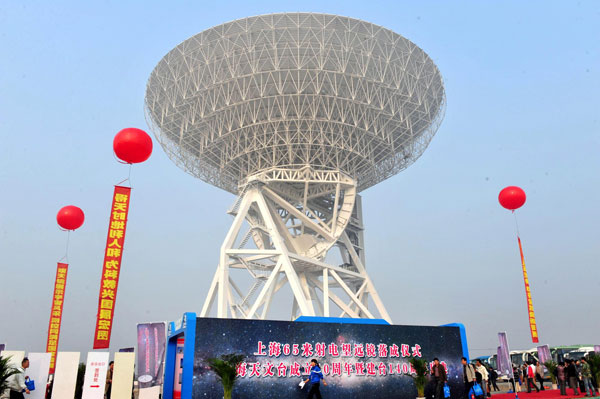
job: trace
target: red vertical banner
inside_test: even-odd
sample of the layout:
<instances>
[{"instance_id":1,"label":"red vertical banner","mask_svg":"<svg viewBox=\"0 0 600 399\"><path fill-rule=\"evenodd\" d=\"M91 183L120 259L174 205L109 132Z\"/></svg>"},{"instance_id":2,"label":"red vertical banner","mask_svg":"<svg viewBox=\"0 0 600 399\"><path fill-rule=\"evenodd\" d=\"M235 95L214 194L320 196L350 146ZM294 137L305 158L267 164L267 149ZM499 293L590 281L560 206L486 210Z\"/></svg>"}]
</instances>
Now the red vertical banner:
<instances>
[{"instance_id":1,"label":"red vertical banner","mask_svg":"<svg viewBox=\"0 0 600 399\"><path fill-rule=\"evenodd\" d=\"M53 293L53 297L49 323L46 351L51 354L50 369L50 374L53 374L55 369L56 356L58 347L63 307L68 268L68 264L58 262Z\"/></svg>"},{"instance_id":2,"label":"red vertical banner","mask_svg":"<svg viewBox=\"0 0 600 399\"><path fill-rule=\"evenodd\" d=\"M522 268L525 287L527 303L528 312L528 316L531 334L532 342L537 343L539 342L536 321L533 307L532 302L529 282L525 264L524 256L521 241L519 236L518 241L521 260L522 264Z\"/></svg>"},{"instance_id":3,"label":"red vertical banner","mask_svg":"<svg viewBox=\"0 0 600 399\"><path fill-rule=\"evenodd\" d=\"M124 244L131 189L130 187L115 186L111 210L107 241L105 252L100 286L97 318L94 339L93 349L104 349L109 348L117 293L119 275L121 268L121 261Z\"/></svg>"}]
</instances>

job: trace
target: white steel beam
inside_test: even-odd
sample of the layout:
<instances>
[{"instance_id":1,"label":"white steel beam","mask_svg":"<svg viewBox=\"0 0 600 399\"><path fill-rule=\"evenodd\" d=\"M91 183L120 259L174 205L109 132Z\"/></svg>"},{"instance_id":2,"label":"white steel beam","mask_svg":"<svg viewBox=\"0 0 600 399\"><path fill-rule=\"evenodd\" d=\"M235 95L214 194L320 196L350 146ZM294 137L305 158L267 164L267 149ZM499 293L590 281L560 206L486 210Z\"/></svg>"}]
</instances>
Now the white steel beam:
<instances>
[{"instance_id":1,"label":"white steel beam","mask_svg":"<svg viewBox=\"0 0 600 399\"><path fill-rule=\"evenodd\" d=\"M346 195L355 195L355 185L340 184L339 175L323 174L315 177L331 180L328 188L321 191L329 196L321 203L309 198L310 194L319 191L304 180L303 191L295 188L286 189L282 182L278 188L288 199L290 194L297 197L289 202L265 185L258 184L242 191L242 197L237 200L235 206L235 217L221 248L220 262L213 279L201 313L204 317L208 316L216 300L218 317L266 318L269 313L275 294L288 283L293 293L292 320L299 315L313 316L317 314L327 317L331 317L331 303L341 310L341 316L374 318L375 314L369 308L368 296L372 297L380 317L389 321L389 317L364 267L364 252L358 255L345 230L346 223L350 218L349 203L344 199L342 212L338 210L343 188ZM264 235L262 239L268 248L243 248L246 237L241 248L233 247L240 237L243 221L247 219L251 226L259 225ZM351 262L357 269L334 266L321 260L336 243L345 262ZM230 270L246 269L250 274L245 276L255 281L245 293L234 281L245 274L230 274ZM362 213L358 209L352 223L353 229L362 224ZM302 234L317 237L312 245L309 237L302 240L294 239ZM332 286L342 288L337 294L331 290ZM326 249L310 249L306 244ZM286 172L280 170L282 178L287 177ZM331 196L335 186L335 199ZM322 298L317 294L317 289L321 292ZM316 211L310 209L314 204Z\"/></svg>"},{"instance_id":2,"label":"white steel beam","mask_svg":"<svg viewBox=\"0 0 600 399\"><path fill-rule=\"evenodd\" d=\"M323 287L322 289L323 297L323 303L324 317L330 317L329 296L329 281L328 270L327 268L323 268L323 275L322 279L323 279L322 283Z\"/></svg>"},{"instance_id":3,"label":"white steel beam","mask_svg":"<svg viewBox=\"0 0 600 399\"><path fill-rule=\"evenodd\" d=\"M275 248L281 251L280 261L283 263L283 270L285 271L288 281L297 300L300 311L305 315L314 316L314 310L311 303L307 301L304 295L303 290L295 270L289 258L288 252L273 220L273 216L269 211L268 207L264 198L260 193L257 193L256 201L261 211L263 219L266 223L267 227L270 231Z\"/></svg>"},{"instance_id":4,"label":"white steel beam","mask_svg":"<svg viewBox=\"0 0 600 399\"><path fill-rule=\"evenodd\" d=\"M233 224L228 232L224 241L221 247L220 261L218 275L217 317L222 318L227 318L227 302L229 295L229 266L228 257L226 251L232 247L238 234L243 221L252 201L252 196L255 192L255 190L251 190L246 194L245 194L240 205L240 209L234 220Z\"/></svg>"},{"instance_id":5,"label":"white steel beam","mask_svg":"<svg viewBox=\"0 0 600 399\"><path fill-rule=\"evenodd\" d=\"M252 318L258 309L263 300L268 294L270 291L272 292L271 288L278 277L282 264L282 259L280 258L270 275L257 298L254 304L250 309L247 314L247 318Z\"/></svg>"},{"instance_id":6,"label":"white steel beam","mask_svg":"<svg viewBox=\"0 0 600 399\"><path fill-rule=\"evenodd\" d=\"M348 286L344 282L335 271L331 271L331 274L335 280L339 283L341 287L356 305L366 314L368 318L374 318L374 317L364 304L359 300Z\"/></svg>"},{"instance_id":7,"label":"white steel beam","mask_svg":"<svg viewBox=\"0 0 600 399\"><path fill-rule=\"evenodd\" d=\"M216 295L216 291L219 279L219 266L215 273L208 292L207 296L200 314L201 317L208 317L208 313L214 301Z\"/></svg>"},{"instance_id":8,"label":"white steel beam","mask_svg":"<svg viewBox=\"0 0 600 399\"><path fill-rule=\"evenodd\" d=\"M257 303L259 303L259 306L264 303L263 308L261 315L261 319L265 319L267 315L271 305L274 294L275 294L279 279L279 272L274 283L270 286L269 290L266 295L266 297L259 302L257 299Z\"/></svg>"}]
</instances>

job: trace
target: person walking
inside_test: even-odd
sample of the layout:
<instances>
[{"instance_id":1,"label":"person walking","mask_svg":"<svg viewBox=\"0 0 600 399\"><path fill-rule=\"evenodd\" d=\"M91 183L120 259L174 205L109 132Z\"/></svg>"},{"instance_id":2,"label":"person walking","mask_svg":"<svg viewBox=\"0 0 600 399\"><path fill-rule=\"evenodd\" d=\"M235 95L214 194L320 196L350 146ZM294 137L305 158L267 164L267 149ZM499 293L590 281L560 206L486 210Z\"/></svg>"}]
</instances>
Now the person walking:
<instances>
[{"instance_id":1,"label":"person walking","mask_svg":"<svg viewBox=\"0 0 600 399\"><path fill-rule=\"evenodd\" d=\"M477 372L481 374L481 386L483 391L484 397L488 396L487 393L487 383L489 376L489 375L487 370L480 360L476 360L476 366L475 368Z\"/></svg>"},{"instance_id":2,"label":"person walking","mask_svg":"<svg viewBox=\"0 0 600 399\"><path fill-rule=\"evenodd\" d=\"M515 365L513 365L513 391L516 393L521 391L522 377L522 373L520 368Z\"/></svg>"},{"instance_id":3,"label":"person walking","mask_svg":"<svg viewBox=\"0 0 600 399\"><path fill-rule=\"evenodd\" d=\"M585 391L585 388L582 376L582 364L580 360L581 359L576 359L575 362L576 367L578 376L579 391L580 391L582 395Z\"/></svg>"},{"instance_id":4,"label":"person walking","mask_svg":"<svg viewBox=\"0 0 600 399\"><path fill-rule=\"evenodd\" d=\"M539 392L540 390L535 383L535 380L536 368L532 361L527 368L526 370L527 380L527 392L530 393L532 392L531 387L532 385L536 390L536 392Z\"/></svg>"},{"instance_id":5,"label":"person walking","mask_svg":"<svg viewBox=\"0 0 600 399\"><path fill-rule=\"evenodd\" d=\"M106 399L110 399L111 395L112 385L113 375L114 365L114 361L110 361L108 369L107 372L105 388L105 397Z\"/></svg>"},{"instance_id":6,"label":"person walking","mask_svg":"<svg viewBox=\"0 0 600 399\"><path fill-rule=\"evenodd\" d=\"M490 378L493 390L496 391L500 391L497 385L498 374L496 370L492 368L490 368ZM513 391L514 389L514 379L513 381Z\"/></svg>"},{"instance_id":7,"label":"person walking","mask_svg":"<svg viewBox=\"0 0 600 399\"><path fill-rule=\"evenodd\" d=\"M444 399L443 393L443 389L444 385L447 381L447 376L446 371L444 366L440 363L438 358L434 358L434 364L431 369L431 374L434 378L436 384L435 389L435 399Z\"/></svg>"},{"instance_id":8,"label":"person walking","mask_svg":"<svg viewBox=\"0 0 600 399\"><path fill-rule=\"evenodd\" d=\"M557 381L560 389L560 393L563 397L567 395L566 390L566 372L565 363L562 361L558 363L557 370Z\"/></svg>"},{"instance_id":9,"label":"person walking","mask_svg":"<svg viewBox=\"0 0 600 399\"><path fill-rule=\"evenodd\" d=\"M322 379L324 386L328 386L323 377L323 374L316 359L311 359L311 365L310 374L309 378L304 381L306 384L310 379L311 387L308 393L308 399L312 399L315 394L317 399L322 399L320 391L320 383Z\"/></svg>"},{"instance_id":10,"label":"person walking","mask_svg":"<svg viewBox=\"0 0 600 399\"><path fill-rule=\"evenodd\" d=\"M469 394L474 385L476 381L476 377L475 370L472 364L467 363L467 359L464 357L462 357L461 362L463 366L463 380L465 389L464 390L464 398L469 399Z\"/></svg>"},{"instance_id":11,"label":"person walking","mask_svg":"<svg viewBox=\"0 0 600 399\"><path fill-rule=\"evenodd\" d=\"M523 385L527 385L527 380L528 382L527 376L527 372L528 364L526 363L521 366L522 382Z\"/></svg>"},{"instance_id":12,"label":"person walking","mask_svg":"<svg viewBox=\"0 0 600 399\"><path fill-rule=\"evenodd\" d=\"M24 395L23 392L30 394L30 392L25 383L26 376L25 375L25 371L29 366L29 360L26 356L21 363L21 367L17 367L17 373L11 376L8 385L10 389L10 399L24 399Z\"/></svg>"},{"instance_id":13,"label":"person walking","mask_svg":"<svg viewBox=\"0 0 600 399\"><path fill-rule=\"evenodd\" d=\"M574 395L579 395L578 386L578 372L574 361L570 359L566 361L568 362L568 364L566 368L567 376L569 383L570 387L574 390Z\"/></svg>"},{"instance_id":14,"label":"person walking","mask_svg":"<svg viewBox=\"0 0 600 399\"><path fill-rule=\"evenodd\" d=\"M543 383L544 383L544 369L542 365L541 365L539 361L536 361L536 379L539 381L540 385L540 390L543 391L545 390Z\"/></svg>"},{"instance_id":15,"label":"person walking","mask_svg":"<svg viewBox=\"0 0 600 399\"><path fill-rule=\"evenodd\" d=\"M597 396L597 392L594 387L592 383L592 374L590 366L587 362L585 358L581 358L581 374L584 385L584 389L586 393L585 397L586 396Z\"/></svg>"}]
</instances>

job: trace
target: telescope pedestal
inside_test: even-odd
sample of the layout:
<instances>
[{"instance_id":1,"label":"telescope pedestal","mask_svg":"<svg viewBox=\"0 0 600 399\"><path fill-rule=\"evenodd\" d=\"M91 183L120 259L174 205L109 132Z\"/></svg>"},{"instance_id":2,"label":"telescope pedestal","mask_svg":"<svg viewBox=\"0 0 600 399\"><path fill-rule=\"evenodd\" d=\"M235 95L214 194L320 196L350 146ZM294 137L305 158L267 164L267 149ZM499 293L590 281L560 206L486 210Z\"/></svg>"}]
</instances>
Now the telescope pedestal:
<instances>
[{"instance_id":1,"label":"telescope pedestal","mask_svg":"<svg viewBox=\"0 0 600 399\"><path fill-rule=\"evenodd\" d=\"M208 317L216 301L217 318L267 318L274 297L282 287L289 284L294 298L291 315L292 321L299 316L333 316L359 318L381 318L392 322L365 268L362 232L362 216L360 198L356 192L355 182L338 171L315 171L307 167L300 170L273 170L251 177L229 213L235 215L233 223L221 247L219 263L200 316ZM325 256L334 247L338 248L343 262L339 267L325 262ZM245 269L246 284L250 275L250 287L243 290L237 272ZM376 308L369 310L369 296Z\"/></svg>"}]
</instances>

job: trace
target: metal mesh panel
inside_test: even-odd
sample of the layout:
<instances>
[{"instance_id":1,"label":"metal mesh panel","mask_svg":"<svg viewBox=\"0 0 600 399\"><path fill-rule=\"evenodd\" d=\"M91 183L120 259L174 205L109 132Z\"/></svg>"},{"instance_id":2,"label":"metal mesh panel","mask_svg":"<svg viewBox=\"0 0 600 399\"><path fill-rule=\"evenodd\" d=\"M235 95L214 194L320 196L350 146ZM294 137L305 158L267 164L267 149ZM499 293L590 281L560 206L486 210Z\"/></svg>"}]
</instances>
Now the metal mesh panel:
<instances>
[{"instance_id":1,"label":"metal mesh panel","mask_svg":"<svg viewBox=\"0 0 600 399\"><path fill-rule=\"evenodd\" d=\"M189 173L209 183L234 193L238 192L238 184L248 176L272 167L300 168L309 165L318 169L340 170L357 180L359 191L369 187L403 170L421 155L435 133L443 116L445 97L441 75L431 59L413 43L390 30L362 21L339 16L308 13L287 13L252 17L226 23L197 34L170 51L158 64L149 78L145 102L148 121L157 138L171 159Z\"/></svg>"}]
</instances>

